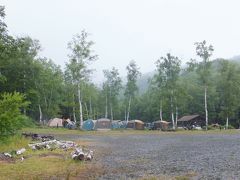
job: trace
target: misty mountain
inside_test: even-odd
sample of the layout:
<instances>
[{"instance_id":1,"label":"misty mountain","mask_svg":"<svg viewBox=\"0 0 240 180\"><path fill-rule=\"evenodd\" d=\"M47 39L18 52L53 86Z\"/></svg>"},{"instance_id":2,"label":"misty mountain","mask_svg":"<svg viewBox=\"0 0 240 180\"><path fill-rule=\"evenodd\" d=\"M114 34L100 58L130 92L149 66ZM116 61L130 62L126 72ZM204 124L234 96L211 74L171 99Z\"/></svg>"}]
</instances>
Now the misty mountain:
<instances>
[{"instance_id":1,"label":"misty mountain","mask_svg":"<svg viewBox=\"0 0 240 180\"><path fill-rule=\"evenodd\" d=\"M138 87L139 89L139 93L142 94L147 91L148 88L150 84L149 85L149 81L154 75L155 71L150 71L152 72L145 73L140 76L137 82ZM235 56L231 57L233 58L229 58L229 60L233 62L240 63L240 55ZM213 65L214 69L216 69L218 65L218 63L221 58L219 58L212 61L213 62L212 67ZM183 70L185 67L185 65L183 65Z\"/></svg>"},{"instance_id":2,"label":"misty mountain","mask_svg":"<svg viewBox=\"0 0 240 180\"><path fill-rule=\"evenodd\" d=\"M235 56L229 59L235 62L240 62L240 55L236 56Z\"/></svg>"},{"instance_id":3,"label":"misty mountain","mask_svg":"<svg viewBox=\"0 0 240 180\"><path fill-rule=\"evenodd\" d=\"M156 71L152 71L152 72L145 73L140 76L137 82L137 85L139 89L139 93L142 94L147 91L147 90L149 86L149 80L154 76L155 72Z\"/></svg>"}]
</instances>

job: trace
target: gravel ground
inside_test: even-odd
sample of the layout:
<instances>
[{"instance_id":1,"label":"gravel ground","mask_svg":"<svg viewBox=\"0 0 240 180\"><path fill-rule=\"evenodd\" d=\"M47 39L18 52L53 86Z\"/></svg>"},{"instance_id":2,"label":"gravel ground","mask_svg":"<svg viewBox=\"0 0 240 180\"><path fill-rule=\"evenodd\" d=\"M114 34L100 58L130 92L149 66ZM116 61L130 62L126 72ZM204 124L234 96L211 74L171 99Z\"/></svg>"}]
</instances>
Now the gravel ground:
<instances>
[{"instance_id":1,"label":"gravel ground","mask_svg":"<svg viewBox=\"0 0 240 180\"><path fill-rule=\"evenodd\" d=\"M223 134L181 135L172 133L174 134L159 135L155 134L135 135L99 136L80 136L83 138L97 142L93 148L97 150L101 150L102 154L97 154L96 161L101 162L107 173L98 179L136 179L149 176L158 177L163 176L167 177L186 176L192 179L240 179L240 157L238 152L240 151L240 134Z\"/></svg>"}]
</instances>

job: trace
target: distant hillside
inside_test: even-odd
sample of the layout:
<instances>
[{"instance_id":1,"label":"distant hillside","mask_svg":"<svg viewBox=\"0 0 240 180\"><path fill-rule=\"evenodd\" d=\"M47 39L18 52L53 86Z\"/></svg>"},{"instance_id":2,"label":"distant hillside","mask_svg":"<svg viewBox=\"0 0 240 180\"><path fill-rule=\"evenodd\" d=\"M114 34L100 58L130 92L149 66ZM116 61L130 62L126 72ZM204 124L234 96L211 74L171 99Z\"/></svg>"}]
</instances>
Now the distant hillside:
<instances>
[{"instance_id":1,"label":"distant hillside","mask_svg":"<svg viewBox=\"0 0 240 180\"><path fill-rule=\"evenodd\" d=\"M139 89L139 93L142 94L148 89L149 85L149 80L153 77L155 72L153 71L151 72L150 72L142 74L140 78L138 79L137 84L137 85Z\"/></svg>"},{"instance_id":2,"label":"distant hillside","mask_svg":"<svg viewBox=\"0 0 240 180\"><path fill-rule=\"evenodd\" d=\"M239 62L240 64L240 55L236 56L235 56L229 59L235 62Z\"/></svg>"},{"instance_id":3,"label":"distant hillside","mask_svg":"<svg viewBox=\"0 0 240 180\"><path fill-rule=\"evenodd\" d=\"M147 91L147 90L149 86L149 79L151 79L154 75L155 71L151 71L153 72L150 72L142 74L140 78L138 79L137 84L139 89L139 93L142 94ZM236 56L235 56L231 58L229 58L229 60L235 62L240 63L240 55ZM213 65L215 68L213 69L216 69L218 65L218 62L220 58L213 60Z\"/></svg>"}]
</instances>

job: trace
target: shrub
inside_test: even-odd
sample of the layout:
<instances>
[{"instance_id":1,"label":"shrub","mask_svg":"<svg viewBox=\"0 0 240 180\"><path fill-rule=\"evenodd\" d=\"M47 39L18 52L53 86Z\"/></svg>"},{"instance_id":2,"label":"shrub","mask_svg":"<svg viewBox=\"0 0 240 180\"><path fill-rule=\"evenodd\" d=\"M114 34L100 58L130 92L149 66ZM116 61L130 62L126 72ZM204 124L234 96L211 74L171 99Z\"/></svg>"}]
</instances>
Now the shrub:
<instances>
[{"instance_id":1,"label":"shrub","mask_svg":"<svg viewBox=\"0 0 240 180\"><path fill-rule=\"evenodd\" d=\"M228 125L228 129L235 129L235 127L231 125Z\"/></svg>"},{"instance_id":2,"label":"shrub","mask_svg":"<svg viewBox=\"0 0 240 180\"><path fill-rule=\"evenodd\" d=\"M21 94L16 92L14 93L5 93L0 96L0 136L3 137L4 137L15 134L16 130L22 128L27 120L27 117L25 116L21 113L21 109L26 108L29 103L25 101L25 97Z\"/></svg>"}]
</instances>

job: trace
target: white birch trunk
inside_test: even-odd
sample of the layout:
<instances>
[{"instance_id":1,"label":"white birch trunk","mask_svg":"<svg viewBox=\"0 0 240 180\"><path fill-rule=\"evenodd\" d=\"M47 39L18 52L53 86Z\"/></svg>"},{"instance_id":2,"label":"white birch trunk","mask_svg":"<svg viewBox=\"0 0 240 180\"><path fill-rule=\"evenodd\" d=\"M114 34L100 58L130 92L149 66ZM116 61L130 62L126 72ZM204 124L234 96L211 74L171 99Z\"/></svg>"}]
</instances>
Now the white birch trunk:
<instances>
[{"instance_id":1,"label":"white birch trunk","mask_svg":"<svg viewBox=\"0 0 240 180\"><path fill-rule=\"evenodd\" d=\"M207 86L205 85L204 99L205 101L205 109L206 123L206 130L208 130L208 116L207 103Z\"/></svg>"},{"instance_id":2,"label":"white birch trunk","mask_svg":"<svg viewBox=\"0 0 240 180\"><path fill-rule=\"evenodd\" d=\"M129 120L130 109L131 105L131 97L130 95L128 107L127 118L127 124Z\"/></svg>"},{"instance_id":3,"label":"white birch trunk","mask_svg":"<svg viewBox=\"0 0 240 180\"><path fill-rule=\"evenodd\" d=\"M109 117L108 116L108 99L106 94L106 100L105 113L105 118Z\"/></svg>"},{"instance_id":4,"label":"white birch trunk","mask_svg":"<svg viewBox=\"0 0 240 180\"><path fill-rule=\"evenodd\" d=\"M73 100L74 104L73 109L73 118L76 125L77 119L76 121L76 116L75 103L75 97L73 93Z\"/></svg>"},{"instance_id":5,"label":"white birch trunk","mask_svg":"<svg viewBox=\"0 0 240 180\"><path fill-rule=\"evenodd\" d=\"M39 106L39 123L42 124L42 112L40 104L39 104L38 108Z\"/></svg>"},{"instance_id":6,"label":"white birch trunk","mask_svg":"<svg viewBox=\"0 0 240 180\"><path fill-rule=\"evenodd\" d=\"M113 120L113 113L112 104L110 104L110 110L111 116L111 120Z\"/></svg>"},{"instance_id":7,"label":"white birch trunk","mask_svg":"<svg viewBox=\"0 0 240 180\"><path fill-rule=\"evenodd\" d=\"M74 121L76 124L76 119L75 106L73 106L73 115Z\"/></svg>"},{"instance_id":8,"label":"white birch trunk","mask_svg":"<svg viewBox=\"0 0 240 180\"><path fill-rule=\"evenodd\" d=\"M81 95L80 84L78 84L78 99L79 103L80 117L80 125L79 123L80 129L82 129L83 121L83 115L82 108Z\"/></svg>"},{"instance_id":9,"label":"white birch trunk","mask_svg":"<svg viewBox=\"0 0 240 180\"><path fill-rule=\"evenodd\" d=\"M110 110L111 120L111 124L113 119L113 115L112 102L112 88L110 87L109 99L110 105Z\"/></svg>"},{"instance_id":10,"label":"white birch trunk","mask_svg":"<svg viewBox=\"0 0 240 180\"><path fill-rule=\"evenodd\" d=\"M229 123L229 119L227 115L226 124L226 129L228 129Z\"/></svg>"},{"instance_id":11,"label":"white birch trunk","mask_svg":"<svg viewBox=\"0 0 240 180\"><path fill-rule=\"evenodd\" d=\"M178 107L176 105L176 112L175 123L175 127L177 130L177 126L178 116Z\"/></svg>"},{"instance_id":12,"label":"white birch trunk","mask_svg":"<svg viewBox=\"0 0 240 180\"><path fill-rule=\"evenodd\" d=\"M175 127L174 114L172 110L171 115L173 127L174 131L175 129Z\"/></svg>"},{"instance_id":13,"label":"white birch trunk","mask_svg":"<svg viewBox=\"0 0 240 180\"><path fill-rule=\"evenodd\" d=\"M112 125L113 117L113 113L112 104L110 104L110 109L111 113L110 111L111 115L111 120L110 121L111 125L111 129L112 129Z\"/></svg>"},{"instance_id":14,"label":"white birch trunk","mask_svg":"<svg viewBox=\"0 0 240 180\"><path fill-rule=\"evenodd\" d=\"M171 115L173 127L174 131L175 129L175 122L174 118L173 105L173 91L170 93L172 93L171 98Z\"/></svg>"},{"instance_id":15,"label":"white birch trunk","mask_svg":"<svg viewBox=\"0 0 240 180\"><path fill-rule=\"evenodd\" d=\"M127 116L126 107L125 108L125 122L127 120Z\"/></svg>"},{"instance_id":16,"label":"white birch trunk","mask_svg":"<svg viewBox=\"0 0 240 180\"><path fill-rule=\"evenodd\" d=\"M162 114L162 99L160 102L160 109L159 113L160 117L160 120L163 121Z\"/></svg>"}]
</instances>

